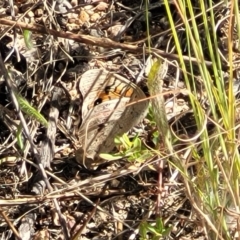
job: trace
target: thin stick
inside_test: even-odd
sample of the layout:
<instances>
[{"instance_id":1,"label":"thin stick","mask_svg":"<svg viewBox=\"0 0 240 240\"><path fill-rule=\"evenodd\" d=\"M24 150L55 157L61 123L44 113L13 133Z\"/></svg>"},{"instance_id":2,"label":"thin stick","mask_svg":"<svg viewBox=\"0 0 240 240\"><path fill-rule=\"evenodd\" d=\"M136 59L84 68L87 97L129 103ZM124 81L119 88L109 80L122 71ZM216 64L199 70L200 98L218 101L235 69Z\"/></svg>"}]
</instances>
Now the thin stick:
<instances>
[{"instance_id":1,"label":"thin stick","mask_svg":"<svg viewBox=\"0 0 240 240\"><path fill-rule=\"evenodd\" d=\"M10 228L13 232L17 239L21 240L21 238L18 232L12 223L7 216L4 211L0 208L0 213Z\"/></svg>"},{"instance_id":2,"label":"thin stick","mask_svg":"<svg viewBox=\"0 0 240 240\"><path fill-rule=\"evenodd\" d=\"M138 52L142 53L143 50L142 47L139 47L136 45L127 44L116 42L108 38L101 38L88 35L80 34L74 34L70 32L57 31L52 29L49 29L41 25L37 24L28 24L21 22L16 21L12 21L8 19L2 18L0 18L0 24L9 26L13 27L17 27L22 29L26 29L31 31L40 33L45 34L49 34L54 36L57 37L74 40L74 41L83 43L91 45L104 47L107 48L118 48L132 52ZM168 53L162 50L151 48L149 49L145 49L146 53L150 53L154 52L158 54L164 58L175 59L173 60L178 60L179 58L177 54ZM191 61L192 63L199 64L199 60L193 57L189 58L189 56L183 56L184 61L189 62ZM204 61L207 66L212 66L212 62L208 61ZM227 64L223 65L224 70L225 69L229 69L228 68Z\"/></svg>"}]
</instances>

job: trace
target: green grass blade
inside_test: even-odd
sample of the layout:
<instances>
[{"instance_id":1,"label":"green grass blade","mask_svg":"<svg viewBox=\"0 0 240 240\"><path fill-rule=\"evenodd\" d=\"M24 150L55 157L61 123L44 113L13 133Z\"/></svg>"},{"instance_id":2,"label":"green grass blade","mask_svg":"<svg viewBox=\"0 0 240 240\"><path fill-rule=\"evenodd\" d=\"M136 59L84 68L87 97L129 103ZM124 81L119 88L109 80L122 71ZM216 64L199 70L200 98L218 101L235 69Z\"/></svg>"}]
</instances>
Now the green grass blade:
<instances>
[{"instance_id":1,"label":"green grass blade","mask_svg":"<svg viewBox=\"0 0 240 240\"><path fill-rule=\"evenodd\" d=\"M166 145L167 146L171 148L171 135L170 131L166 114L165 107L164 98L162 94L162 88L164 76L165 76L168 68L166 60L163 64L159 58L153 65L151 68L148 78L148 82L147 82L150 94L152 97L151 101L152 105L153 115L155 119L158 130L161 135L162 133L162 137Z\"/></svg>"},{"instance_id":2,"label":"green grass blade","mask_svg":"<svg viewBox=\"0 0 240 240\"><path fill-rule=\"evenodd\" d=\"M26 30L23 30L23 33L25 44L28 49L32 49L33 48L32 37L31 39L32 32L28 30L24 29Z\"/></svg>"},{"instance_id":3,"label":"green grass blade","mask_svg":"<svg viewBox=\"0 0 240 240\"><path fill-rule=\"evenodd\" d=\"M39 122L46 127L47 127L48 123L46 119L40 114L42 113L40 113L28 103L28 101L18 94L16 94L16 97L18 101L20 108L24 113L33 118Z\"/></svg>"}]
</instances>

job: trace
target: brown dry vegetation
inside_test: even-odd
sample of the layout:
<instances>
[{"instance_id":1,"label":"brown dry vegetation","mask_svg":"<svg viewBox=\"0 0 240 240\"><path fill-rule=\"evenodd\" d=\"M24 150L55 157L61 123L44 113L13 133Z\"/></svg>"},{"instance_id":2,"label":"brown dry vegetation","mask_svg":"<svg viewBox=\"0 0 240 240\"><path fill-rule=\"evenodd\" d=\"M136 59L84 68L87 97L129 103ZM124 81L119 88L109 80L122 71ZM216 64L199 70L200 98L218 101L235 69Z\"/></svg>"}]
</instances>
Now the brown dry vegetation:
<instances>
[{"instance_id":1,"label":"brown dry vegetation","mask_svg":"<svg viewBox=\"0 0 240 240\"><path fill-rule=\"evenodd\" d=\"M183 55L182 59L195 80L190 85L186 84L184 73L176 48L164 1L136 1L132 0L112 1L84 0L40 1L32 0L4 1L0 2L0 148L0 239L7 239L126 239L237 239L239 212L228 215L231 222L227 227L229 235L225 235L213 220L218 218L217 213L231 211L220 204L212 212L217 216L211 217L201 208L202 204L186 182L193 182L196 189L200 189L211 177L209 172L205 169L204 152L201 147L202 139L198 123L194 116L188 91L192 86L195 90L195 96L208 118L204 126L210 137L214 135L214 127L222 124L211 120L210 105L205 92L205 87L197 66L201 61L205 63L210 75L214 75L211 57L207 49L207 42L198 1L192 1L201 39L196 43L204 48L204 59L199 60L192 49L190 57L184 22L177 1L169 1L169 5ZM83 102L79 88L79 79L83 73L91 69L104 69L121 75L138 85L146 95L146 102L149 95L147 79L153 60L160 58L169 63L161 87L165 102L165 114L175 138L172 143L174 154L170 150L164 139L164 131L157 132L158 126L151 109L144 120L127 133L131 141L137 135L143 146L134 159L127 156L115 161L103 161L95 167L87 162L85 167L74 152L81 147L79 132ZM217 47L223 56L220 69L229 79L228 45L229 15L230 7L216 0L213 7L217 30ZM234 45L232 71L236 81L239 56L238 47ZM158 236L150 231L148 227L160 222L164 224ZM40 114L36 116L33 110L21 101L24 97ZM182 169L175 160L176 156L186 166ZM113 148L113 154L122 150L122 146ZM234 31L233 43L237 43L237 35ZM238 80L233 91L237 96ZM47 121L47 126L41 118L41 114ZM196 150L188 152L194 144ZM142 230L148 231L145 238ZM145 152L144 159L139 160ZM222 180L224 175L219 174Z\"/></svg>"}]
</instances>

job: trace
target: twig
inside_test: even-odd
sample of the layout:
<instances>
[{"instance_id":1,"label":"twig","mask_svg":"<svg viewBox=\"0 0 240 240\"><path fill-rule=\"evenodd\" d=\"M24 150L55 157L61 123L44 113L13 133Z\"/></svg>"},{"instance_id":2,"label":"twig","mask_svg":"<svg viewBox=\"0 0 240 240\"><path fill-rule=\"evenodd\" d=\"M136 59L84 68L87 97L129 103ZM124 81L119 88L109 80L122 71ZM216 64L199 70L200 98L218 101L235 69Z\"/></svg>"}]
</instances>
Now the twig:
<instances>
[{"instance_id":1,"label":"twig","mask_svg":"<svg viewBox=\"0 0 240 240\"><path fill-rule=\"evenodd\" d=\"M0 24L1 24L13 27L17 27L22 29L26 29L35 32L33 31L44 34L49 34L54 36L73 40L77 42L79 42L91 45L104 47L107 48L118 48L132 52L136 52L138 53L143 51L142 47L139 47L136 45L127 44L116 42L108 38L100 38L88 35L80 34L75 34L68 32L58 31L51 29L45 28L44 26L37 24L28 24L21 22L16 21L12 21L8 19L2 18L0 18ZM168 53L162 50L151 48L149 49L145 49L146 53L152 53L152 52L156 53L162 57L171 59L178 60L179 58L177 54ZM192 63L199 64L199 60L193 57L185 56L183 56L184 61L189 62L191 61ZM211 66L214 64L211 62L206 60L204 61L207 66ZM226 65L222 65L223 69L228 69L227 63Z\"/></svg>"},{"instance_id":2,"label":"twig","mask_svg":"<svg viewBox=\"0 0 240 240\"><path fill-rule=\"evenodd\" d=\"M99 204L100 200L98 199L92 211L89 215L87 219L80 228L77 232L73 237L72 240L76 240L81 239L81 235L83 231L86 227L89 222L94 214L95 214L97 207Z\"/></svg>"},{"instance_id":3,"label":"twig","mask_svg":"<svg viewBox=\"0 0 240 240\"><path fill-rule=\"evenodd\" d=\"M15 95L17 93L17 89L12 80L10 79L2 58L1 53L0 56L0 73L3 75L9 90L11 98L16 109L20 120L29 143L30 143L31 149L34 156L37 162L42 175L44 181L47 186L48 190L52 193L53 189L49 182L44 168L41 159L40 155L35 145L34 144L28 128L24 117L20 109L17 99ZM69 239L67 231L66 226L63 221L63 219L60 213L59 212L59 206L56 199L53 200L53 201L57 210L59 214L60 221L62 220L63 231L64 233L65 239Z\"/></svg>"},{"instance_id":4,"label":"twig","mask_svg":"<svg viewBox=\"0 0 240 240\"><path fill-rule=\"evenodd\" d=\"M18 232L7 216L4 211L0 208L0 213L6 222L9 226L10 228L13 232L17 239L21 240L21 238Z\"/></svg>"},{"instance_id":5,"label":"twig","mask_svg":"<svg viewBox=\"0 0 240 240\"><path fill-rule=\"evenodd\" d=\"M17 112L20 120L22 124L24 131L31 146L32 150L33 153L38 163L44 177L47 185L50 190L51 188L51 186L48 180L45 172L42 166L38 151L34 144L32 139L24 117L21 111L16 97L15 94L17 92L17 88L15 87L10 79L2 59L1 54L0 55L0 71L4 77L4 81L5 80L7 85L10 92L10 95Z\"/></svg>"}]
</instances>

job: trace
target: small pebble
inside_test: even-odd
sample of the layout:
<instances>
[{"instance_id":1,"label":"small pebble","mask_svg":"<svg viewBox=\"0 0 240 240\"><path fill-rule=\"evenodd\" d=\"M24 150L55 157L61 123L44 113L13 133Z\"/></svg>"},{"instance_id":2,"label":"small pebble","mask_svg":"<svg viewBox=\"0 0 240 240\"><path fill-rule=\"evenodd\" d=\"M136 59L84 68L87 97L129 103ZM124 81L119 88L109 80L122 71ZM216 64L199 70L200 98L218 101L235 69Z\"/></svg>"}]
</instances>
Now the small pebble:
<instances>
[{"instance_id":1,"label":"small pebble","mask_svg":"<svg viewBox=\"0 0 240 240\"><path fill-rule=\"evenodd\" d=\"M41 17L43 14L43 9L36 9L35 12L35 16L37 17Z\"/></svg>"},{"instance_id":2,"label":"small pebble","mask_svg":"<svg viewBox=\"0 0 240 240\"><path fill-rule=\"evenodd\" d=\"M88 22L90 18L89 19L89 15L85 12L87 11L81 10L80 14L79 15L79 20L83 23Z\"/></svg>"},{"instance_id":3,"label":"small pebble","mask_svg":"<svg viewBox=\"0 0 240 240\"><path fill-rule=\"evenodd\" d=\"M80 27L78 27L80 26L74 23L70 23L72 24L67 24L66 27L68 31L75 31L79 30Z\"/></svg>"},{"instance_id":4,"label":"small pebble","mask_svg":"<svg viewBox=\"0 0 240 240\"><path fill-rule=\"evenodd\" d=\"M91 17L91 19L90 17L91 22L96 22L100 17L101 16L97 13L94 13Z\"/></svg>"},{"instance_id":5,"label":"small pebble","mask_svg":"<svg viewBox=\"0 0 240 240\"><path fill-rule=\"evenodd\" d=\"M31 11L30 10L27 14L28 17L30 18L34 17L34 13Z\"/></svg>"},{"instance_id":6,"label":"small pebble","mask_svg":"<svg viewBox=\"0 0 240 240\"><path fill-rule=\"evenodd\" d=\"M74 7L78 5L78 1L76 0L72 0L71 3L72 6Z\"/></svg>"}]
</instances>

